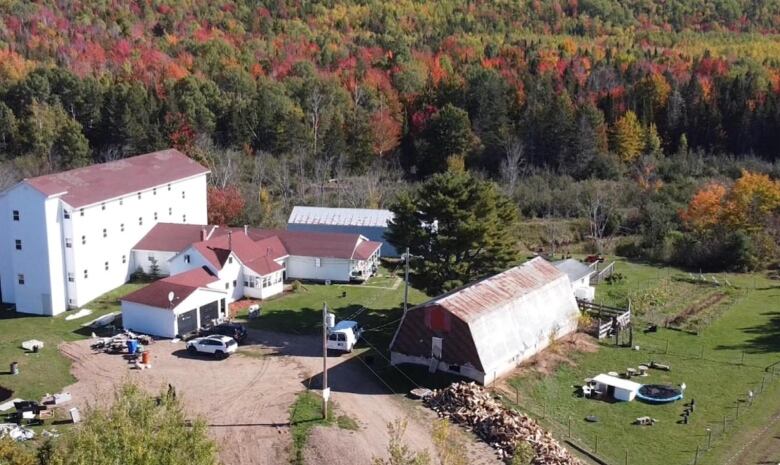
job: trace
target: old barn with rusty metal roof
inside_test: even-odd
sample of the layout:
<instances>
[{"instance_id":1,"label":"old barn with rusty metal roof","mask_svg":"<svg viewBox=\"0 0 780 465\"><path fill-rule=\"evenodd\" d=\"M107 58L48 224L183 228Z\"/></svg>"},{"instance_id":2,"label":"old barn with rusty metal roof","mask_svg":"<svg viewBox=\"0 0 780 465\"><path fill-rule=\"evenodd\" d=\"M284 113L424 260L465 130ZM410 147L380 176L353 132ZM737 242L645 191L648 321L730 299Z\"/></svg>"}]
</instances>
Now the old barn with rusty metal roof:
<instances>
[{"instance_id":1,"label":"old barn with rusty metal roof","mask_svg":"<svg viewBox=\"0 0 780 465\"><path fill-rule=\"evenodd\" d=\"M437 370L457 374L488 384L512 370L519 364L548 346L552 341L576 331L579 311L568 276L542 258L535 258L523 264L433 299L406 312L391 343L391 360L394 365L415 364L427 366L432 372Z\"/></svg>"}]
</instances>

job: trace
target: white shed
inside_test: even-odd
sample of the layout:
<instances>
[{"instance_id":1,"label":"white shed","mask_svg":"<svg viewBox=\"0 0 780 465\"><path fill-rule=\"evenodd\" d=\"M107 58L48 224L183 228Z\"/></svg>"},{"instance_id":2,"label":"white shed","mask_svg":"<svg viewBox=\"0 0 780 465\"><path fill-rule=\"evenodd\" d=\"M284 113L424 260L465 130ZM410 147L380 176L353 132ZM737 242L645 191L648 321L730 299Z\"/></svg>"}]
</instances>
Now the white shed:
<instances>
[{"instance_id":1,"label":"white shed","mask_svg":"<svg viewBox=\"0 0 780 465\"><path fill-rule=\"evenodd\" d=\"M180 274L159 280L126 296L121 299L123 327L139 333L171 338L187 334L211 323L226 318L228 314L226 291L207 287L211 284L218 282L218 278L205 268L197 268Z\"/></svg>"},{"instance_id":2,"label":"white shed","mask_svg":"<svg viewBox=\"0 0 780 465\"><path fill-rule=\"evenodd\" d=\"M643 386L640 384L629 380L616 377L605 374L600 374L593 379L593 382L596 386L596 390L602 392L608 397L610 397L620 401L633 401L638 391Z\"/></svg>"},{"instance_id":3,"label":"white shed","mask_svg":"<svg viewBox=\"0 0 780 465\"><path fill-rule=\"evenodd\" d=\"M590 278L596 272L593 268L575 259L567 259L554 262L553 265L560 271L568 276L575 294L577 298L589 301L593 301L595 297L595 288L590 285Z\"/></svg>"}]
</instances>

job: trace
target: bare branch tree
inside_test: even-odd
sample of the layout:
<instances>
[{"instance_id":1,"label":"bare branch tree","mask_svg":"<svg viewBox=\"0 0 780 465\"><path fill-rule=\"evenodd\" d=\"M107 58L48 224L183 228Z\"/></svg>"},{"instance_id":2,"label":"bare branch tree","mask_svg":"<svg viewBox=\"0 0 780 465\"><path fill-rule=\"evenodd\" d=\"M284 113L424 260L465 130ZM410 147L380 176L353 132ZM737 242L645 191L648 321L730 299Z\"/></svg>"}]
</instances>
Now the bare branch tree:
<instances>
[{"instance_id":1,"label":"bare branch tree","mask_svg":"<svg viewBox=\"0 0 780 465\"><path fill-rule=\"evenodd\" d=\"M605 238L605 233L610 220L617 208L617 190L614 182L593 180L582 183L581 191L579 197L579 203L582 213L588 218L590 229L590 235L593 239L596 245L598 252L602 252Z\"/></svg>"},{"instance_id":2,"label":"bare branch tree","mask_svg":"<svg viewBox=\"0 0 780 465\"><path fill-rule=\"evenodd\" d=\"M504 143L505 156L501 163L500 172L502 180L508 194L513 195L517 187L518 182L521 176L527 172L527 161L524 154L524 147L520 139L515 136L509 136Z\"/></svg>"}]
</instances>

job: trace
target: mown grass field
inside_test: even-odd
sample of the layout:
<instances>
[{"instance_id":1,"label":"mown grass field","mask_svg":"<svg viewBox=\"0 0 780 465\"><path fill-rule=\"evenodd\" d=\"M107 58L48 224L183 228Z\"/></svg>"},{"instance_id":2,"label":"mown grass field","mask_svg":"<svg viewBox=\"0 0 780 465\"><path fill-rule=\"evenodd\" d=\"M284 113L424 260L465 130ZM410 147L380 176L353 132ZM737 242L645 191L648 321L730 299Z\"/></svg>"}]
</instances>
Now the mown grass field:
<instances>
[{"instance_id":1,"label":"mown grass field","mask_svg":"<svg viewBox=\"0 0 780 465\"><path fill-rule=\"evenodd\" d=\"M293 334L315 334L321 330L323 304L327 304L330 312L335 313L337 321L350 318L356 320L367 330L365 336L374 346L386 348L403 312L404 287L401 279L391 275L389 270L382 268L378 277L371 279L363 285L315 284L303 284L298 290L264 302L261 315L258 319L248 321L250 327ZM426 301L429 297L414 288L409 288L409 306ZM246 310L237 316L246 317Z\"/></svg>"},{"instance_id":2,"label":"mown grass field","mask_svg":"<svg viewBox=\"0 0 780 465\"><path fill-rule=\"evenodd\" d=\"M728 297L699 312L709 314L687 331L661 329L656 333L634 332L634 344L640 346L639 351L602 344L596 353L568 354L573 364L562 364L551 374L528 374L512 379L510 383L520 391L520 408L533 414L565 438L570 431L575 440L614 464L630 463L639 465L692 464L699 446L698 464L720 464L742 447L753 432L759 430L780 407L780 284L757 275L715 275L719 282L729 281L735 288L728 290L709 284L694 284L678 278L689 278L688 274L672 269L620 261L617 270L627 278L620 284L601 284L597 290L597 301L621 306L629 296L657 296L646 299L644 313L634 322L639 330L643 325L638 321L643 317L654 319L680 312L709 292L726 292ZM619 372L653 360L671 365L671 372L651 370L648 377L640 378L640 383L687 384L686 400L666 405L650 405L639 402L611 403L580 398L576 393L584 378L611 371ZM683 403L695 398L696 409L687 425L680 424ZM650 416L659 420L655 427L632 426L633 420L641 416ZM583 420L588 414L599 417L598 423L589 423ZM747 397L751 389L756 394L751 407ZM712 432L712 449L708 450L709 428Z\"/></svg>"},{"instance_id":3,"label":"mown grass field","mask_svg":"<svg viewBox=\"0 0 780 465\"><path fill-rule=\"evenodd\" d=\"M59 353L57 347L60 343L89 337L92 330L81 325L107 313L120 310L118 298L143 286L143 284L126 284L84 306L94 311L91 315L67 322L65 318L70 312L53 317L31 316L17 313L7 309L0 310L0 386L13 391L15 397L34 400L39 400L45 393L54 393L75 381L70 372L70 361ZM37 339L45 342L45 346L38 354L26 353L19 344L30 339ZM19 363L20 374L16 376L10 375L9 364L15 361Z\"/></svg>"}]
</instances>

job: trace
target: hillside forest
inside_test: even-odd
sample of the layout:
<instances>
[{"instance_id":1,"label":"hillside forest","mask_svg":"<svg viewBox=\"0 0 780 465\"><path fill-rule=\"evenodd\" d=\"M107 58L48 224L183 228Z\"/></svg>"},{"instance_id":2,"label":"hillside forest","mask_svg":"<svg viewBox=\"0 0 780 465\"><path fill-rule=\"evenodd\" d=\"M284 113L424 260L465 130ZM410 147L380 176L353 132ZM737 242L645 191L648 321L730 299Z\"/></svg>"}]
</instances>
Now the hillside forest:
<instances>
[{"instance_id":1,"label":"hillside forest","mask_svg":"<svg viewBox=\"0 0 780 465\"><path fill-rule=\"evenodd\" d=\"M615 248L623 254L700 269L751 269L768 266L776 258L780 236L780 35L780 3L776 0L624 0L443 0L439 1L313 0L99 0L0 0L0 188L22 178L111 160L173 146L211 167L210 210L214 223L281 225L294 204L383 208L436 173L452 171L495 182L524 218L581 219L594 249Z\"/></svg>"}]
</instances>

